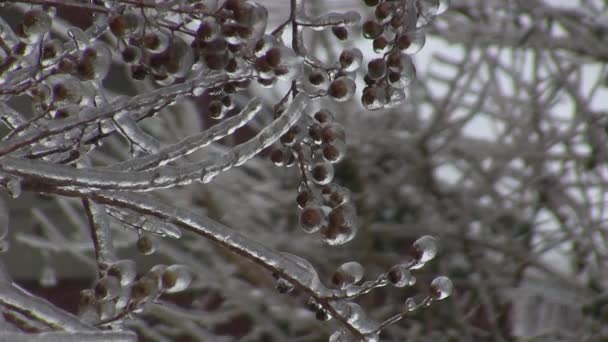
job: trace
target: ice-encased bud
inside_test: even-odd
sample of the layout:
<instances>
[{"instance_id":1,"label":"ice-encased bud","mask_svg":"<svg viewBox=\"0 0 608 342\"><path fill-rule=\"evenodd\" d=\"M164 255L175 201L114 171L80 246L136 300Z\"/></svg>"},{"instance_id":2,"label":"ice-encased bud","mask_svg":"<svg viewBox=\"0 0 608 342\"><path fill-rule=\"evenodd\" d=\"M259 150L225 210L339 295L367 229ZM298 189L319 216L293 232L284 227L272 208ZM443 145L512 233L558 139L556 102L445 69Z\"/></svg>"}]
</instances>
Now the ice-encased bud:
<instances>
[{"instance_id":1,"label":"ice-encased bud","mask_svg":"<svg viewBox=\"0 0 608 342\"><path fill-rule=\"evenodd\" d=\"M360 263L356 262L348 262L341 265L336 271L332 277L331 282L336 286L343 289L352 285L362 280L364 273L364 268Z\"/></svg>"},{"instance_id":2,"label":"ice-encased bud","mask_svg":"<svg viewBox=\"0 0 608 342\"><path fill-rule=\"evenodd\" d=\"M23 40L29 43L37 42L45 33L50 33L50 29L52 20L46 11L34 9L34 10L27 11L24 15L21 25L21 30L23 34Z\"/></svg>"},{"instance_id":3,"label":"ice-encased bud","mask_svg":"<svg viewBox=\"0 0 608 342\"><path fill-rule=\"evenodd\" d=\"M164 292L169 293L173 293L182 291L186 289L191 284L192 280L192 275L188 267L184 265L179 265L178 264L174 265L168 266L162 274L161 281L162 288Z\"/></svg>"},{"instance_id":4,"label":"ice-encased bud","mask_svg":"<svg viewBox=\"0 0 608 342\"><path fill-rule=\"evenodd\" d=\"M129 259L121 259L123 260L118 260L109 265L107 272L108 275L113 276L118 278L122 287L125 287L131 284L134 280L136 276L136 266L134 261Z\"/></svg>"},{"instance_id":5,"label":"ice-encased bud","mask_svg":"<svg viewBox=\"0 0 608 342\"><path fill-rule=\"evenodd\" d=\"M324 211L317 203L309 202L304 208L300 214L300 226L304 232L309 234L313 233L317 231L322 227L326 220L326 216Z\"/></svg>"},{"instance_id":6,"label":"ice-encased bud","mask_svg":"<svg viewBox=\"0 0 608 342\"><path fill-rule=\"evenodd\" d=\"M314 182L320 185L324 185L329 183L333 180L334 176L334 168L331 163L324 162L320 162L315 164L311 167L310 173Z\"/></svg>"},{"instance_id":7,"label":"ice-encased bud","mask_svg":"<svg viewBox=\"0 0 608 342\"><path fill-rule=\"evenodd\" d=\"M411 273L407 267L407 265L402 264L398 264L391 267L387 274L387 277L389 281L393 286L398 287L410 286L415 284L415 277Z\"/></svg>"},{"instance_id":8,"label":"ice-encased bud","mask_svg":"<svg viewBox=\"0 0 608 342\"><path fill-rule=\"evenodd\" d=\"M120 293L120 283L119 279L113 276L104 276L97 281L94 288L96 298L98 302L108 301L113 299L117 297Z\"/></svg>"},{"instance_id":9,"label":"ice-encased bud","mask_svg":"<svg viewBox=\"0 0 608 342\"><path fill-rule=\"evenodd\" d=\"M356 214L354 208L347 204L344 204L332 210L329 215L329 221L328 225L322 228L321 232L324 242L333 246L343 244L353 239L356 235L358 228L358 224Z\"/></svg>"},{"instance_id":10,"label":"ice-encased bud","mask_svg":"<svg viewBox=\"0 0 608 342\"><path fill-rule=\"evenodd\" d=\"M138 251L144 255L149 255L155 252L157 247L157 243L155 238L150 234L146 233L142 233L139 237L136 243L136 248L137 246Z\"/></svg>"},{"instance_id":11,"label":"ice-encased bud","mask_svg":"<svg viewBox=\"0 0 608 342\"><path fill-rule=\"evenodd\" d=\"M339 62L342 69L347 72L353 72L359 69L361 65L362 59L363 58L362 53L358 48L354 48L348 49L343 50L339 57Z\"/></svg>"},{"instance_id":12,"label":"ice-encased bud","mask_svg":"<svg viewBox=\"0 0 608 342\"><path fill-rule=\"evenodd\" d=\"M335 79L329 86L327 91L329 96L335 100L339 102L344 102L350 99L354 95L356 88L355 82L351 78L342 76Z\"/></svg>"},{"instance_id":13,"label":"ice-encased bud","mask_svg":"<svg viewBox=\"0 0 608 342\"><path fill-rule=\"evenodd\" d=\"M418 263L422 263L423 264L433 259L436 255L438 250L437 245L436 239L431 236L427 235L420 238L413 243L411 249L412 255Z\"/></svg>"},{"instance_id":14,"label":"ice-encased bud","mask_svg":"<svg viewBox=\"0 0 608 342\"><path fill-rule=\"evenodd\" d=\"M453 290L453 283L448 277L444 276L439 276L432 281L430 287L431 292L431 296L436 300L440 300L444 299L448 297L452 294Z\"/></svg>"}]
</instances>

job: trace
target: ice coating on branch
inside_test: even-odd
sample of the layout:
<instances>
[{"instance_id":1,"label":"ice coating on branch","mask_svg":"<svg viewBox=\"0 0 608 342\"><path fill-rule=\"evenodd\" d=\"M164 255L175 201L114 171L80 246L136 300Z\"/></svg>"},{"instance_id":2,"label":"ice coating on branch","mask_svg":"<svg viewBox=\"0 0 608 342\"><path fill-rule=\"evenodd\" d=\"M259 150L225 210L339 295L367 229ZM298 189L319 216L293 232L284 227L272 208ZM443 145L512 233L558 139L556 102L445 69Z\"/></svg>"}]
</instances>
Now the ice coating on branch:
<instances>
[{"instance_id":1,"label":"ice coating on branch","mask_svg":"<svg viewBox=\"0 0 608 342\"><path fill-rule=\"evenodd\" d=\"M234 166L239 166L241 165L267 147L271 145L287 132L290 127L298 120L305 110L308 105L308 95L300 92L293 100L289 107L284 111L280 117L267 126L253 138L247 142L237 146L220 158L219 162L212 166L203 168L203 182L211 180L216 174L227 170Z\"/></svg>"},{"instance_id":2,"label":"ice coating on branch","mask_svg":"<svg viewBox=\"0 0 608 342\"><path fill-rule=\"evenodd\" d=\"M83 202L93 234L96 256L98 264L107 264L112 262L116 259L112 236L110 231L108 215L106 211L105 206L94 203L84 198Z\"/></svg>"},{"instance_id":3,"label":"ice coating on branch","mask_svg":"<svg viewBox=\"0 0 608 342\"><path fill-rule=\"evenodd\" d=\"M315 18L306 16L298 17L299 22L315 30L322 30L328 28L329 26L342 25L352 25L357 23L361 18L360 13L353 11L346 11L348 12L341 13L331 12L320 16Z\"/></svg>"},{"instance_id":4,"label":"ice coating on branch","mask_svg":"<svg viewBox=\"0 0 608 342\"><path fill-rule=\"evenodd\" d=\"M131 226L138 227L145 231L165 237L170 237L178 240L182 235L182 231L170 223L158 219L154 217L144 216L133 213L129 213L115 209L110 209L111 215L123 221L126 221Z\"/></svg>"},{"instance_id":5,"label":"ice coating on branch","mask_svg":"<svg viewBox=\"0 0 608 342\"><path fill-rule=\"evenodd\" d=\"M24 290L10 283L0 279L0 305L20 308L25 315L44 323L54 328L60 328L68 332L81 331L92 331L96 329L80 321L77 317L62 310L59 310L47 301L31 295Z\"/></svg>"},{"instance_id":6,"label":"ice coating on branch","mask_svg":"<svg viewBox=\"0 0 608 342\"><path fill-rule=\"evenodd\" d=\"M133 141L136 145L150 153L154 153L158 152L160 145L158 141L152 136L143 130L133 119L128 111L122 111L114 117L115 123L117 126L119 132L126 136L127 139Z\"/></svg>"},{"instance_id":7,"label":"ice coating on branch","mask_svg":"<svg viewBox=\"0 0 608 342\"><path fill-rule=\"evenodd\" d=\"M355 329L362 334L369 334L377 331L380 327L379 323L367 317L366 313L364 311L359 305L353 302L341 300L340 301L332 302L331 306Z\"/></svg>"},{"instance_id":8,"label":"ice coating on branch","mask_svg":"<svg viewBox=\"0 0 608 342\"><path fill-rule=\"evenodd\" d=\"M240 80L251 73L249 69L245 68L239 72L229 76L224 73L212 72L200 72L185 82L162 88L154 91L148 92L126 99L122 98L100 109L91 109L86 112L81 111L78 117L52 121L39 126L29 128L20 135L0 142L0 155L4 155L30 143L65 132L88 123L92 123L98 120L111 117L122 110L130 110L134 120L138 120L148 115L150 109L159 107L182 96L189 95L196 87L213 88L233 80ZM85 140L96 137L98 132L93 131L84 137Z\"/></svg>"},{"instance_id":9,"label":"ice coating on branch","mask_svg":"<svg viewBox=\"0 0 608 342\"><path fill-rule=\"evenodd\" d=\"M108 265L107 274L114 277L118 278L121 286L124 287L130 285L134 280L137 274L135 262L129 259L121 259Z\"/></svg>"},{"instance_id":10,"label":"ice coating on branch","mask_svg":"<svg viewBox=\"0 0 608 342\"><path fill-rule=\"evenodd\" d=\"M151 155L132 159L127 161L110 166L109 168L114 169L129 170L127 169L143 170L160 165L165 165L170 162L194 152L199 149L204 147L215 141L221 139L247 124L263 107L259 98L253 98L238 114L227 119L196 135L190 136L175 144L166 147Z\"/></svg>"}]
</instances>

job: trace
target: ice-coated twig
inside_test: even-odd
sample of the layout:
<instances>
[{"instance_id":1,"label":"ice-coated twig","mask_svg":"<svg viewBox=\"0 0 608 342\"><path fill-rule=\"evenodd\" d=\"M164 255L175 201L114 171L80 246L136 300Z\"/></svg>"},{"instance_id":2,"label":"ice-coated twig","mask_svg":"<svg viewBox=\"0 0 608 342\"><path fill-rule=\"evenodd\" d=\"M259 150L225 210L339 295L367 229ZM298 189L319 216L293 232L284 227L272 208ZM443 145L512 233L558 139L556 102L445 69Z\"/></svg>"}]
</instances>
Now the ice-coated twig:
<instances>
[{"instance_id":1,"label":"ice-coated twig","mask_svg":"<svg viewBox=\"0 0 608 342\"><path fill-rule=\"evenodd\" d=\"M105 207L91 202L87 199L83 198L82 202L86 212L91 230L91 234L95 248L95 253L98 265L107 264L116 260L112 237L109 224L108 217Z\"/></svg>"},{"instance_id":2,"label":"ice-coated twig","mask_svg":"<svg viewBox=\"0 0 608 342\"><path fill-rule=\"evenodd\" d=\"M23 314L32 319L42 322L54 329L59 329L72 332L75 331L95 331L93 327L82 322L75 316L59 309L44 299L30 295L29 293L13 284L0 281L0 305L11 309Z\"/></svg>"},{"instance_id":3,"label":"ice-coated twig","mask_svg":"<svg viewBox=\"0 0 608 342\"><path fill-rule=\"evenodd\" d=\"M240 73L238 73L233 76L229 76L223 73L204 73L183 83L170 86L130 98L127 100L121 99L112 103L100 110L96 110L91 108L83 110L79 116L53 121L39 127L30 129L25 131L20 135L5 141L0 142L0 155L4 155L18 149L29 145L42 139L50 137L70 130L74 128L112 117L122 110L133 111L133 118L136 120L147 115L148 110L156 106L161 106L166 103L179 97L192 93L195 88L212 88L223 84L230 81L237 81L242 79L248 75L248 69ZM91 137L85 136L85 141Z\"/></svg>"},{"instance_id":4,"label":"ice-coated twig","mask_svg":"<svg viewBox=\"0 0 608 342\"><path fill-rule=\"evenodd\" d=\"M182 234L181 230L169 223L157 219L153 217L144 216L128 212L114 208L108 208L109 215L122 223L132 227L134 227L162 236L167 236L176 239L180 238Z\"/></svg>"},{"instance_id":5,"label":"ice-coated twig","mask_svg":"<svg viewBox=\"0 0 608 342\"><path fill-rule=\"evenodd\" d=\"M4 102L2 101L5 99L0 99L0 118L8 127L12 129L20 126L26 123L27 121L22 115Z\"/></svg>"},{"instance_id":6,"label":"ice-coated twig","mask_svg":"<svg viewBox=\"0 0 608 342\"><path fill-rule=\"evenodd\" d=\"M142 149L149 153L156 153L160 148L160 143L152 136L143 130L131 116L129 112L125 111L117 114L114 118L114 122L118 131L124 135L129 141L131 141Z\"/></svg>"},{"instance_id":7,"label":"ice-coated twig","mask_svg":"<svg viewBox=\"0 0 608 342\"><path fill-rule=\"evenodd\" d=\"M147 191L189 184L196 180L201 180L206 183L210 181L220 173L235 166L239 166L279 139L300 117L308 105L307 95L301 92L292 102L289 108L278 118L266 127L253 138L246 142L235 147L219 157L182 167L175 167L165 166L156 170L128 172L87 168L77 169L67 166L50 164L38 161L6 157L0 160L0 170L11 174L18 175L34 179L42 179L57 186L80 187L91 189L102 189L125 190Z\"/></svg>"},{"instance_id":8,"label":"ice-coated twig","mask_svg":"<svg viewBox=\"0 0 608 342\"><path fill-rule=\"evenodd\" d=\"M329 306L327 299L336 298L338 293L342 293L342 290L335 290L328 288L320 282L315 270L306 262L299 262L285 253L278 252L246 236L215 221L184 208L168 205L147 194L143 194L108 191L99 191L91 192L84 189L50 188L40 188L34 184L24 183L25 189L47 192L76 197L87 196L90 200L98 203L121 208L126 208L144 214L153 216L204 237L258 264L284 279L299 287L326 305L333 315L344 323L349 330L360 335L365 335Z\"/></svg>"},{"instance_id":9,"label":"ice-coated twig","mask_svg":"<svg viewBox=\"0 0 608 342\"><path fill-rule=\"evenodd\" d=\"M185 156L191 153L231 134L237 129L248 123L262 108L262 102L257 98L253 98L243 110L236 115L225 120L196 135L190 136L175 144L166 147L154 154L133 159L110 166L109 169L124 170L144 170L152 168L158 165L164 165L172 161Z\"/></svg>"},{"instance_id":10,"label":"ice-coated twig","mask_svg":"<svg viewBox=\"0 0 608 342\"><path fill-rule=\"evenodd\" d=\"M297 17L298 25L306 26L314 28L322 29L333 26L338 25L353 25L357 23L361 19L361 15L355 11L349 11L342 13L332 12L322 15L318 17L311 17L301 14Z\"/></svg>"}]
</instances>

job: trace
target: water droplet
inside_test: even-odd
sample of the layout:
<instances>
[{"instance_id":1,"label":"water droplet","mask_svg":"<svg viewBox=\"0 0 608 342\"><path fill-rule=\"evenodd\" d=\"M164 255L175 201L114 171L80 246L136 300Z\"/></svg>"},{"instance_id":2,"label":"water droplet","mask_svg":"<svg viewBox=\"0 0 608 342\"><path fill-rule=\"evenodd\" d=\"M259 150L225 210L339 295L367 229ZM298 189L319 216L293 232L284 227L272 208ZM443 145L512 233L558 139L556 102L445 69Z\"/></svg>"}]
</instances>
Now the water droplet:
<instances>
[{"instance_id":1,"label":"water droplet","mask_svg":"<svg viewBox=\"0 0 608 342\"><path fill-rule=\"evenodd\" d=\"M169 293L173 293L182 291L186 289L191 284L192 280L192 275L188 267L184 265L175 264L177 265L168 266L162 274L161 281L162 287L164 292Z\"/></svg>"},{"instance_id":2,"label":"water droplet","mask_svg":"<svg viewBox=\"0 0 608 342\"><path fill-rule=\"evenodd\" d=\"M419 264L423 264L433 259L436 255L438 250L437 245L436 239L431 236L427 235L420 238L414 242L411 248L411 252L414 258Z\"/></svg>"},{"instance_id":3,"label":"water droplet","mask_svg":"<svg viewBox=\"0 0 608 342\"><path fill-rule=\"evenodd\" d=\"M387 274L387 277L391 284L396 287L402 287L410 285L410 281L411 281L413 277L407 266L403 264L398 264L391 267Z\"/></svg>"},{"instance_id":4,"label":"water droplet","mask_svg":"<svg viewBox=\"0 0 608 342\"><path fill-rule=\"evenodd\" d=\"M343 289L352 285L362 280L364 273L364 269L362 265L357 262L348 262L343 264L337 269L332 278L332 283L337 286Z\"/></svg>"},{"instance_id":5,"label":"water droplet","mask_svg":"<svg viewBox=\"0 0 608 342\"><path fill-rule=\"evenodd\" d=\"M436 300L440 300L444 299L448 297L452 294L453 290L453 283L448 277L444 276L439 276L432 281L430 286L431 292L432 297Z\"/></svg>"},{"instance_id":6,"label":"water droplet","mask_svg":"<svg viewBox=\"0 0 608 342\"><path fill-rule=\"evenodd\" d=\"M55 269L48 265L47 265L43 268L39 281L41 286L44 287L52 287L57 285L58 281Z\"/></svg>"},{"instance_id":7,"label":"water droplet","mask_svg":"<svg viewBox=\"0 0 608 342\"><path fill-rule=\"evenodd\" d=\"M12 198L18 198L20 195L22 191L21 186L21 179L14 177L9 179L6 185L7 190L9 194Z\"/></svg>"},{"instance_id":8,"label":"water droplet","mask_svg":"<svg viewBox=\"0 0 608 342\"><path fill-rule=\"evenodd\" d=\"M294 288L293 284L292 284L288 281L282 278L279 278L276 283L276 288L279 293L285 294L291 292Z\"/></svg>"},{"instance_id":9,"label":"water droplet","mask_svg":"<svg viewBox=\"0 0 608 342\"><path fill-rule=\"evenodd\" d=\"M411 312L415 310L417 305L415 299L412 297L410 297L406 299L405 304L405 309L407 312Z\"/></svg>"},{"instance_id":10,"label":"water droplet","mask_svg":"<svg viewBox=\"0 0 608 342\"><path fill-rule=\"evenodd\" d=\"M129 259L122 259L110 264L107 273L108 275L117 277L120 281L120 285L123 287L130 285L134 280L136 276L136 266L134 261Z\"/></svg>"}]
</instances>

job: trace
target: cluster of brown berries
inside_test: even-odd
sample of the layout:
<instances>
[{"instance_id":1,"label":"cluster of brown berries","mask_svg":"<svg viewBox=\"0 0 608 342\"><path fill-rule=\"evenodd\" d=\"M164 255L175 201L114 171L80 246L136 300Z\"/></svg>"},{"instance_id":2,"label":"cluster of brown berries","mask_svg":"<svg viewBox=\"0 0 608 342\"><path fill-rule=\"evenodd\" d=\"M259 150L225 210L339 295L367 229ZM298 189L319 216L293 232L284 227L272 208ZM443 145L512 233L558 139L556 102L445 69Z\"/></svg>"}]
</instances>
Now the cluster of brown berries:
<instances>
[{"instance_id":1,"label":"cluster of brown berries","mask_svg":"<svg viewBox=\"0 0 608 342\"><path fill-rule=\"evenodd\" d=\"M367 73L364 78L366 85L362 94L361 102L370 111L397 105L405 99L405 90L415 78L416 71L409 55L418 52L424 44L425 36L423 30L418 27L419 9L415 2L410 0L394 1L365 0L365 5L375 8L374 17L361 24L364 38L373 40L373 47L375 52L383 54L383 57L371 60L368 64Z\"/></svg>"},{"instance_id":2,"label":"cluster of brown berries","mask_svg":"<svg viewBox=\"0 0 608 342\"><path fill-rule=\"evenodd\" d=\"M149 76L160 85L169 85L186 76L193 66L195 59L194 53L189 45L177 35L166 29L143 24L143 19L137 14L133 12L126 12L109 18L109 26L110 30L117 40L121 51L121 57L124 63L129 65L131 77L136 80L142 80Z\"/></svg>"},{"instance_id":3,"label":"cluster of brown berries","mask_svg":"<svg viewBox=\"0 0 608 342\"><path fill-rule=\"evenodd\" d=\"M79 314L82 318L93 323L109 323L114 319L128 313L137 312L142 305L155 299L165 293L173 293L185 290L192 283L192 273L185 265L157 265L153 267L145 274L138 278L135 263L131 260L124 259L107 264L102 264L100 268L102 274L91 289L82 290L80 298Z\"/></svg>"},{"instance_id":4,"label":"cluster of brown berries","mask_svg":"<svg viewBox=\"0 0 608 342\"><path fill-rule=\"evenodd\" d=\"M348 190L332 182L334 178L334 164L342 160L345 154L345 134L342 126L335 122L332 113L326 109L321 109L313 115L306 128L302 125L295 125L279 139L283 146L271 152L271 160L278 165L290 166L298 162L301 167L303 180L300 186L296 200L298 206L301 210L299 220L301 228L304 232L311 234L319 232L325 242L331 245L339 245L348 242L355 236L357 229L357 220L355 208Z\"/></svg>"}]
</instances>

